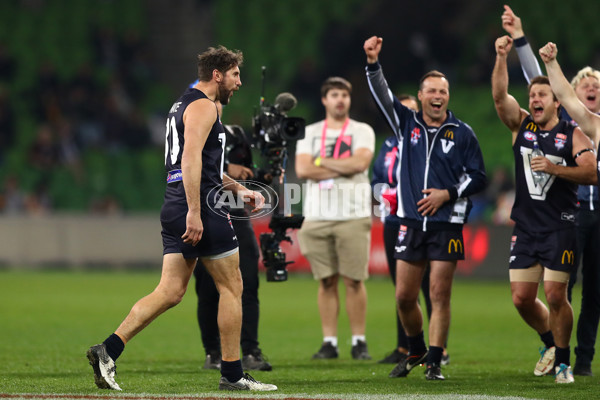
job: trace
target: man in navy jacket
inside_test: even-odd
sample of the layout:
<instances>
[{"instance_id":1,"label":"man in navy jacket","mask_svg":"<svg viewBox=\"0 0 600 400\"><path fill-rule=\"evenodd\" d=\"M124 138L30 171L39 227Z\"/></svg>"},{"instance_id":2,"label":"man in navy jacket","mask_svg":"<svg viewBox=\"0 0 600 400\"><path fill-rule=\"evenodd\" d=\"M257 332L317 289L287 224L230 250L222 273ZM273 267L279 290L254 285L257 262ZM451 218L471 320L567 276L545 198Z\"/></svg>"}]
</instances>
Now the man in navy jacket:
<instances>
[{"instance_id":1,"label":"man in navy jacket","mask_svg":"<svg viewBox=\"0 0 600 400\"><path fill-rule=\"evenodd\" d=\"M399 362L390 374L391 378L407 376L412 368L427 361L426 379L431 380L444 380L440 367L444 344L447 337L450 320L450 298L452 281L458 260L464 259L464 245L462 229L471 208L471 202L467 197L485 189L486 177L483 159L477 138L469 126L455 117L447 108L449 100L449 84L444 74L438 71L430 71L421 79L418 97L423 111L417 112L402 105L389 89L378 60L382 45L382 38L374 36L365 41L364 46L368 64L366 68L369 85L376 102L398 139L400 147L400 166L398 182L399 197L397 214L400 218L401 225L396 246L397 270L396 295L400 318L409 340L409 357ZM432 305L432 312L429 328L429 350L425 344L423 332L423 318L418 302L418 292L428 261L431 267L430 280L430 293Z\"/></svg>"}]
</instances>

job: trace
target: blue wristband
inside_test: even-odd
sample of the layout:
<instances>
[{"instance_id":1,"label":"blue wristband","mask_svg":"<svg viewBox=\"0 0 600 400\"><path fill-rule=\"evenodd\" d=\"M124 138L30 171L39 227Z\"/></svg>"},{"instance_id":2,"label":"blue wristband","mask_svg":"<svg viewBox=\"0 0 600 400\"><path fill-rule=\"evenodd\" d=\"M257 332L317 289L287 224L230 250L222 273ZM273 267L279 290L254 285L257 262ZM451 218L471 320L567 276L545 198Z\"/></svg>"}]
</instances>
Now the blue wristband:
<instances>
[{"instance_id":1,"label":"blue wristband","mask_svg":"<svg viewBox=\"0 0 600 400\"><path fill-rule=\"evenodd\" d=\"M516 47L522 47L528 44L528 42L525 36L523 36L514 40L514 43Z\"/></svg>"}]
</instances>

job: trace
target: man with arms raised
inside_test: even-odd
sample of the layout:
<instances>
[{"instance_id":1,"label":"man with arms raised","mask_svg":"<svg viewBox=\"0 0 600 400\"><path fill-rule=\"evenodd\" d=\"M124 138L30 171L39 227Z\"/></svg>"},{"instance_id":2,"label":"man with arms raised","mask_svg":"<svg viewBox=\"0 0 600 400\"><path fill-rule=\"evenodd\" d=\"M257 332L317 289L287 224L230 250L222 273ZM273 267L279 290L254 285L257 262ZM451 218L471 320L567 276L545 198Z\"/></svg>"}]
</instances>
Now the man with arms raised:
<instances>
[{"instance_id":1,"label":"man with arms raised","mask_svg":"<svg viewBox=\"0 0 600 400\"><path fill-rule=\"evenodd\" d=\"M492 76L492 93L497 112L501 120L511 130L516 176L516 195L511 217L516 223L511 241L510 270L511 291L513 303L526 323L536 331L549 349L555 346L555 359L552 363L552 357L542 358L535 368L535 375L542 375L554 371L557 384L574 382L570 364L570 351L569 344L573 321L573 311L567 299L566 291L571 271L574 267L576 242L575 220L577 184L587 184L595 182L594 159L590 152L578 153L592 145L580 129L559 118L559 103L552 92L548 79L542 76L533 78L529 86L529 112L521 108L513 96L508 94L507 56L512 47L513 41L508 35L497 39L495 44L497 56ZM537 297L539 282L543 278L548 309ZM546 156L532 156L536 144Z\"/></svg>"},{"instance_id":2,"label":"man with arms raised","mask_svg":"<svg viewBox=\"0 0 600 400\"><path fill-rule=\"evenodd\" d=\"M577 270L581 259L582 289L581 308L577 323L577 345L575 349L576 358L573 375L593 375L591 366L595 351L595 345L600 317L600 248L598 244L600 240L600 200L597 185L579 185L577 195L579 205L576 216L577 240L577 260L569 281L567 295L570 302L572 298L572 289L577 279ZM542 75L537 59L525 36L520 18L514 13L510 7L505 5L505 10L502 16L502 26L512 37L525 76L528 81L535 76ZM586 108L595 114L600 114L600 72L588 66L578 71L571 81L571 85L577 97ZM574 122L563 106L559 118ZM542 358L546 357L546 353L549 349L545 347L540 350ZM593 147L582 151L594 151ZM557 96L562 104L562 96Z\"/></svg>"}]
</instances>

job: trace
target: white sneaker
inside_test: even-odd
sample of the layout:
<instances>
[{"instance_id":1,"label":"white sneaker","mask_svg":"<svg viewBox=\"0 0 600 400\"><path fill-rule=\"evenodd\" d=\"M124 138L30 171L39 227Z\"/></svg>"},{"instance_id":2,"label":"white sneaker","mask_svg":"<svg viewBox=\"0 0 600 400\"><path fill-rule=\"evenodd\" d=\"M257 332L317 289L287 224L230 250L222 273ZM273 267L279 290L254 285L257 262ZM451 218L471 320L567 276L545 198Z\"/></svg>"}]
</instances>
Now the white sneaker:
<instances>
[{"instance_id":1,"label":"white sneaker","mask_svg":"<svg viewBox=\"0 0 600 400\"><path fill-rule=\"evenodd\" d=\"M90 347L87 352L87 357L91 366L92 366L94 374L95 382L98 388L105 389L111 389L120 391L122 390L115 381L116 367L115 363L106 351L106 347L103 343Z\"/></svg>"},{"instance_id":2,"label":"white sneaker","mask_svg":"<svg viewBox=\"0 0 600 400\"><path fill-rule=\"evenodd\" d=\"M241 379L236 382L230 382L226 377L221 377L219 384L219 390L241 390L264 391L274 391L278 389L276 385L263 383L256 380L246 373Z\"/></svg>"},{"instance_id":3,"label":"white sneaker","mask_svg":"<svg viewBox=\"0 0 600 400\"><path fill-rule=\"evenodd\" d=\"M555 367L555 382L558 383L574 383L574 379L571 367L563 363L562 362L559 366Z\"/></svg>"},{"instance_id":4,"label":"white sneaker","mask_svg":"<svg viewBox=\"0 0 600 400\"><path fill-rule=\"evenodd\" d=\"M551 372L554 365L555 359L555 352L556 348L553 346L549 348L544 347L539 350L541 356L535 367L534 372L534 376L543 376Z\"/></svg>"}]
</instances>

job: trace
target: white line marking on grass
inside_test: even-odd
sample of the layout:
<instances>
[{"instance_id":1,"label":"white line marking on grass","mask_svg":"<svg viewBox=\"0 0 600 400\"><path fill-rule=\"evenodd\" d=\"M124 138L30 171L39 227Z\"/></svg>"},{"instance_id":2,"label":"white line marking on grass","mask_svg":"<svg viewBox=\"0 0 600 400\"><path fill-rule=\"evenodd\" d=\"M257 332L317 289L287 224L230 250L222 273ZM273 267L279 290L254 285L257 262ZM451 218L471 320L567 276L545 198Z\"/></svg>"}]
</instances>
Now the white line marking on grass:
<instances>
[{"instance_id":1,"label":"white line marking on grass","mask_svg":"<svg viewBox=\"0 0 600 400\"><path fill-rule=\"evenodd\" d=\"M0 393L0 399L23 400L220 400L225 398L232 399L253 399L257 400L268 399L301 400L311 400L315 399L326 400L439 400L537 400L528 398L481 395L449 394L436 395L410 394L403 395L397 394L380 395L372 394L322 395L311 395L299 393L293 394L266 394L258 392L247 393L231 392L181 395L134 394L128 395L117 394L115 395L94 395L72 394L18 394Z\"/></svg>"}]
</instances>

